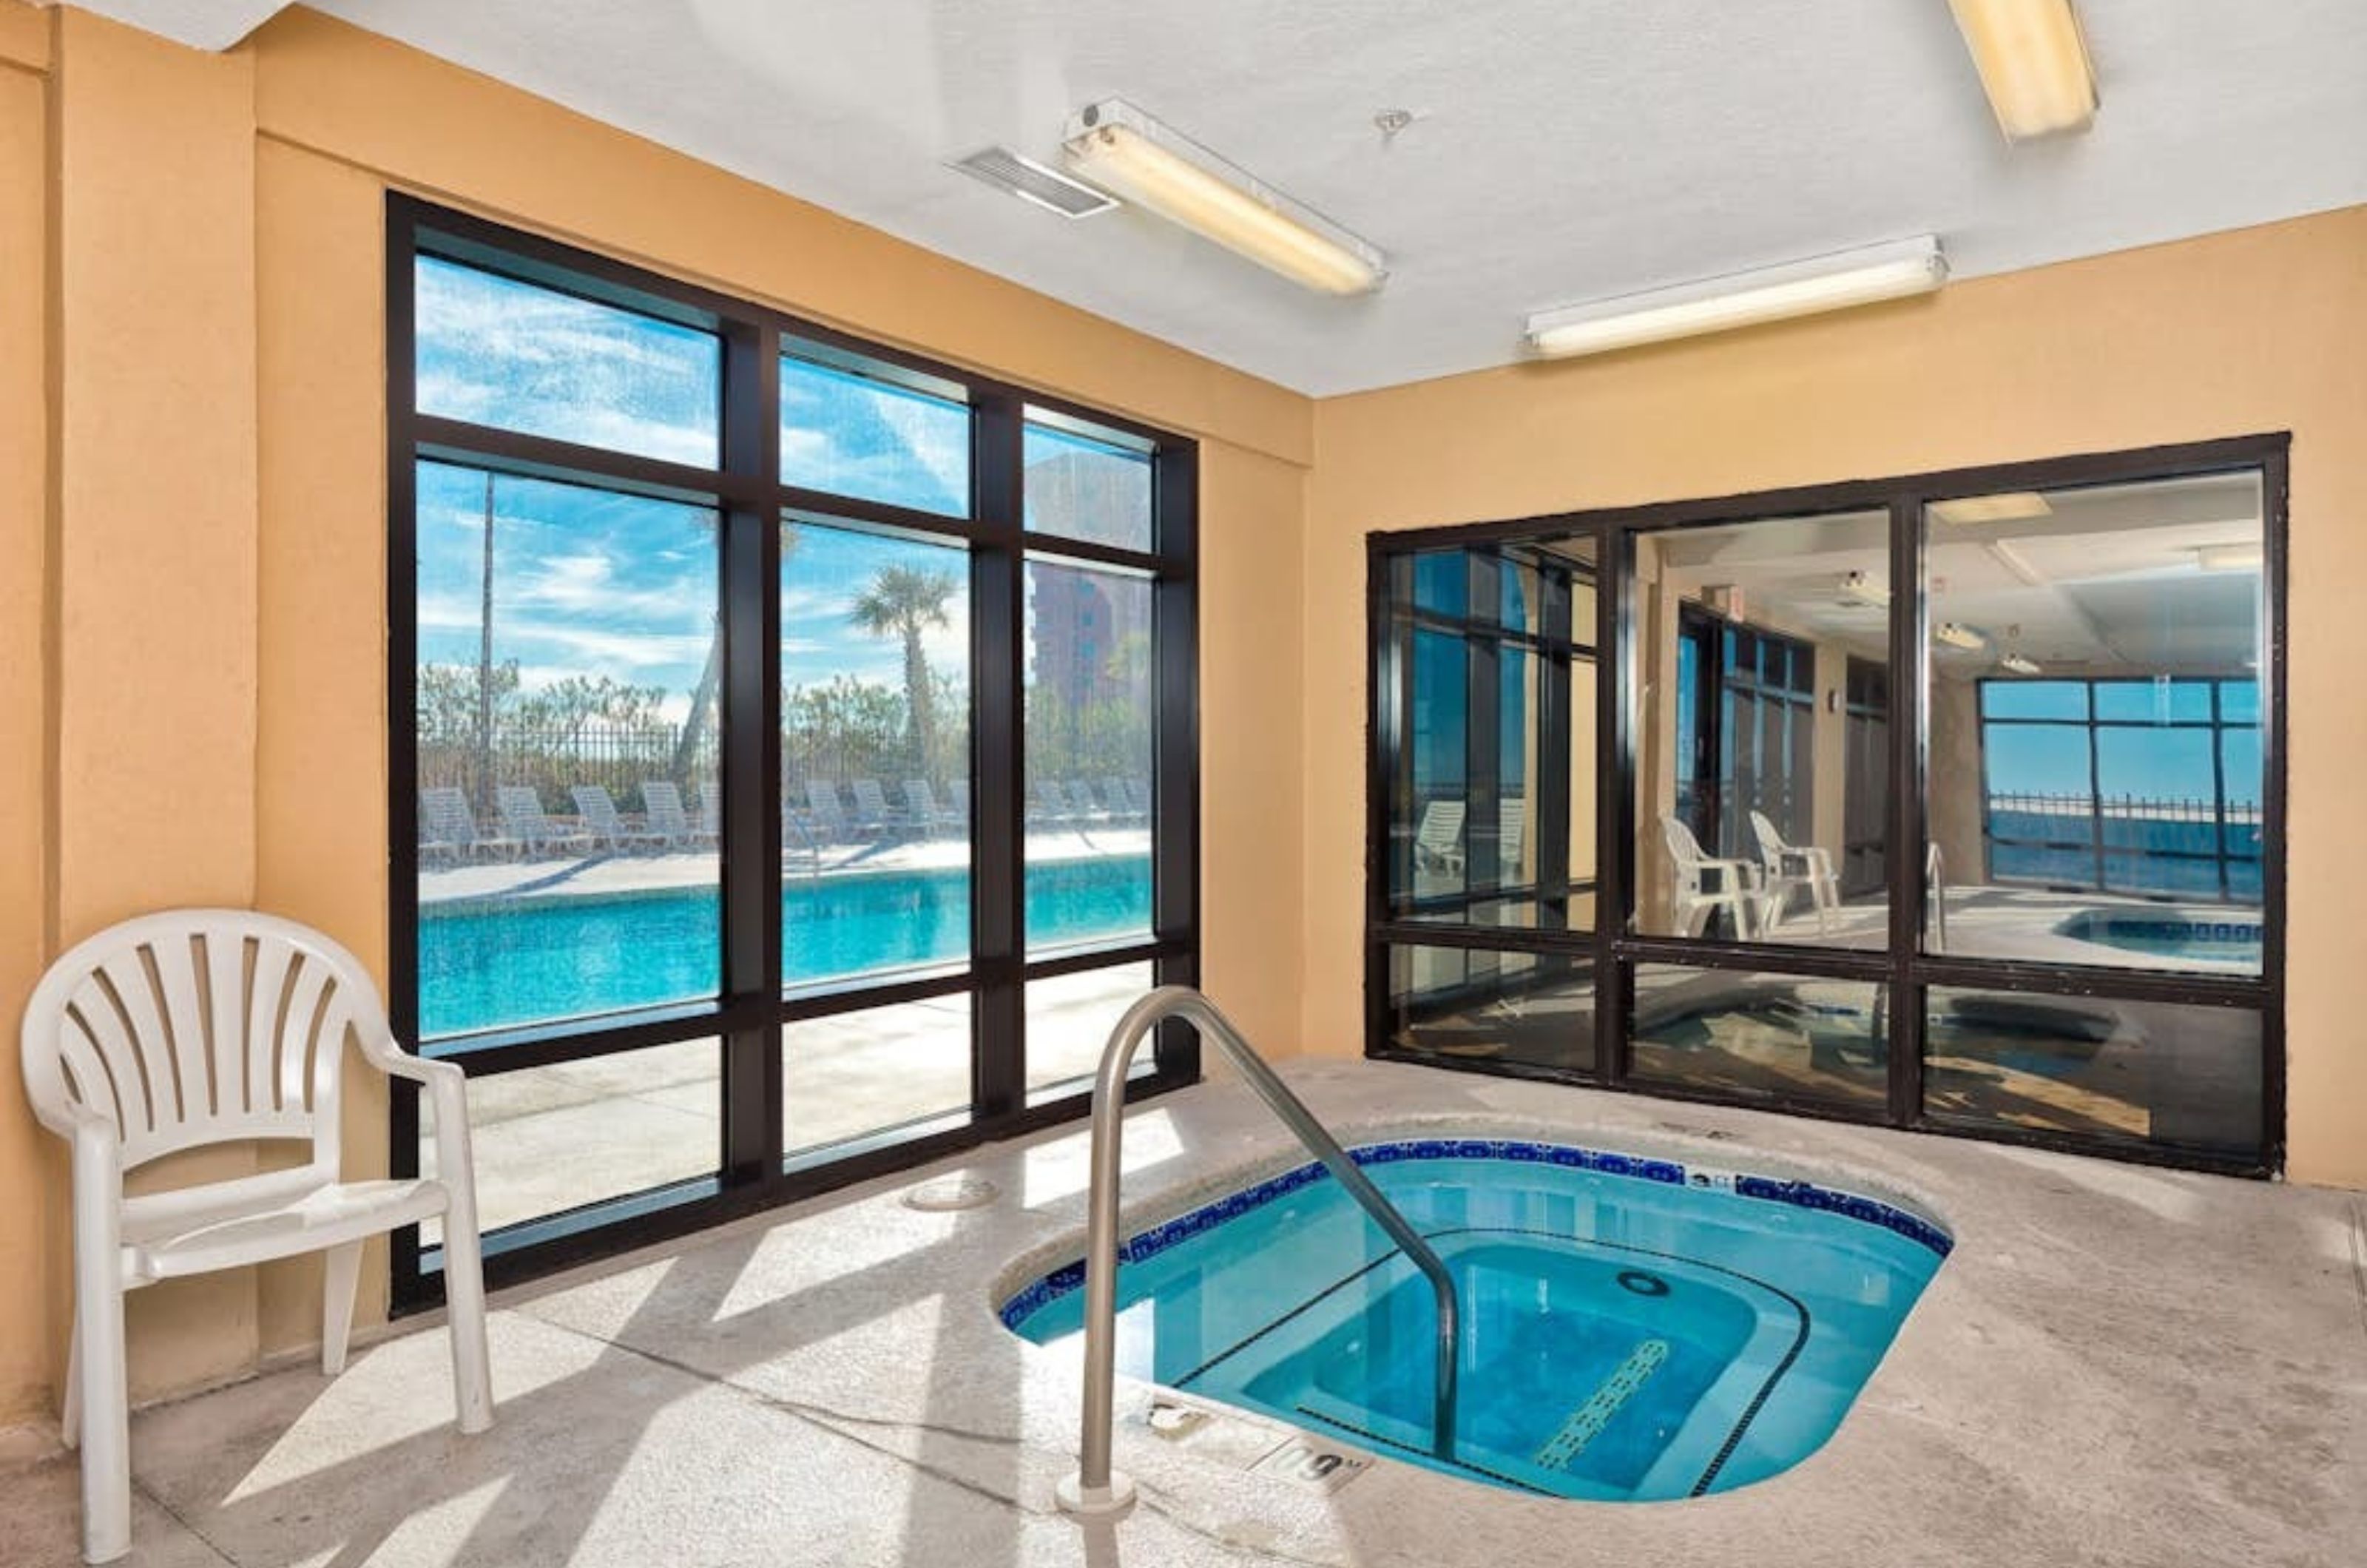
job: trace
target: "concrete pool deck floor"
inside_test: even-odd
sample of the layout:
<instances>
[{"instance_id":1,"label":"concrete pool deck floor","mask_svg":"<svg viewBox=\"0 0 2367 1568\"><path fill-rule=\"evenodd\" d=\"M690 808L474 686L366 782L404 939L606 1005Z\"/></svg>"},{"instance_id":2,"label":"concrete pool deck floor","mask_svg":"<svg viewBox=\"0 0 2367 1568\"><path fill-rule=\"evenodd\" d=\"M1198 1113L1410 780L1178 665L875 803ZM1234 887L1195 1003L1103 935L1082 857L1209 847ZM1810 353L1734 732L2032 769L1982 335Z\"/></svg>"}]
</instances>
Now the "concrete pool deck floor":
<instances>
[{"instance_id":1,"label":"concrete pool deck floor","mask_svg":"<svg viewBox=\"0 0 2367 1568\"><path fill-rule=\"evenodd\" d=\"M1082 1225L1087 1155L1081 1129L1008 1145L497 1297L493 1336L498 1424L477 1439L452 1431L445 1340L432 1322L398 1325L334 1382L300 1367L142 1412L133 1423L139 1564L921 1564L924 1565L1464 1564L2101 1564L2356 1568L2367 1529L2367 1198L2191 1175L1976 1144L1391 1065L1323 1062L1288 1069L1315 1109L1348 1137L1433 1124L1659 1152L1902 1195L1939 1213L1958 1243L1839 1433L1794 1471L1740 1491L1680 1504L1590 1505L1517 1495L1385 1461L1328 1495L1203 1456L1122 1420L1116 1452L1145 1496L1119 1523L1084 1528L1054 1511L1052 1485L1072 1469L1079 1386L1074 1348L1031 1348L1002 1329L993 1300L1022 1263L1073 1245ZM1236 1087L1206 1085L1138 1110L1127 1125L1128 1221L1153 1219L1297 1155L1269 1116ZM0 1474L0 1562L74 1562L75 1470L66 1456ZM900 1201L920 1179L952 1169L988 1177L1002 1196L977 1212L923 1214Z\"/></svg>"}]
</instances>

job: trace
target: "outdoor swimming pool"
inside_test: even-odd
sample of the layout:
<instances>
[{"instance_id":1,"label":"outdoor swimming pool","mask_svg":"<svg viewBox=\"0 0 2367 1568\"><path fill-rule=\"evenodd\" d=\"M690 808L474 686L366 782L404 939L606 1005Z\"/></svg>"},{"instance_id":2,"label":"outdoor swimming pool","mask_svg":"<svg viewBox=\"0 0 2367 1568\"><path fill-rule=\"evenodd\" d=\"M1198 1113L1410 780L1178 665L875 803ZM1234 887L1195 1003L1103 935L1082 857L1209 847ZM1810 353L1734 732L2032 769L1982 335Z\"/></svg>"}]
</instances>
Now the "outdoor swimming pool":
<instances>
[{"instance_id":1,"label":"outdoor swimming pool","mask_svg":"<svg viewBox=\"0 0 2367 1568\"><path fill-rule=\"evenodd\" d=\"M719 892L713 886L607 896L572 896L561 892L423 906L418 927L421 1032L430 1038L714 997L720 986ZM848 976L961 961L970 949L969 875L966 867L799 876L783 884L784 969L790 986ZM1030 951L1149 933L1151 919L1150 857L1134 855L1032 863L1026 873L1026 923Z\"/></svg>"},{"instance_id":2,"label":"outdoor swimming pool","mask_svg":"<svg viewBox=\"0 0 2367 1568\"><path fill-rule=\"evenodd\" d=\"M1452 1462L1433 1454L1434 1311L1428 1282L1319 1166L1308 1164L1129 1239L1118 1276L1120 1371L1260 1412L1350 1444L1501 1487L1601 1501L1661 1501L1735 1489L1794 1466L1830 1437L1953 1244L1942 1227L1891 1204L1810 1184L1533 1142L1426 1139L1365 1145L1351 1153L1438 1251L1455 1281L1462 1325ZM1004 1325L1036 1344L1074 1346L1083 1305L1081 1262L1033 1280L1002 1305Z\"/></svg>"}]
</instances>

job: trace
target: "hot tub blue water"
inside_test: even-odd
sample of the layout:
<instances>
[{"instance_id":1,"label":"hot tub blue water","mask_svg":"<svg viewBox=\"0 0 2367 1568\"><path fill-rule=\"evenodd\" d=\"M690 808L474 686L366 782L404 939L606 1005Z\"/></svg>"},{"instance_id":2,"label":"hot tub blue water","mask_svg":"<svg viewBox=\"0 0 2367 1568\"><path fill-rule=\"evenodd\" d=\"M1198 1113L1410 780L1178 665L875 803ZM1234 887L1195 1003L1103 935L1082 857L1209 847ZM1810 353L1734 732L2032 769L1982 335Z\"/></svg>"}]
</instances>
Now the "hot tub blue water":
<instances>
[{"instance_id":1,"label":"hot tub blue water","mask_svg":"<svg viewBox=\"0 0 2367 1568\"><path fill-rule=\"evenodd\" d=\"M1119 1273L1119 1368L1128 1375L1261 1412L1331 1438L1499 1486L1575 1498L1651 1502L1732 1490L1795 1465L1832 1435L1952 1244L1941 1227L1887 1203L1807 1184L1552 1145L1483 1139L1377 1144L1351 1151L1448 1264L1463 1319L1452 1461L1433 1453L1434 1311L1429 1284L1319 1166L1309 1164L1129 1239ZM1004 1324L1038 1345L1073 1344L1082 1326L1082 1264L1034 1280L1002 1307Z\"/></svg>"},{"instance_id":2,"label":"hot tub blue water","mask_svg":"<svg viewBox=\"0 0 2367 1568\"><path fill-rule=\"evenodd\" d=\"M2117 949L2214 967L2233 965L2258 971L2262 963L2263 927L2256 911L2246 911L2241 917L2164 911L2091 910L2071 916L2056 928L2057 934Z\"/></svg>"},{"instance_id":3,"label":"hot tub blue water","mask_svg":"<svg viewBox=\"0 0 2367 1568\"><path fill-rule=\"evenodd\" d=\"M578 1017L714 997L719 987L720 934L718 890L713 886L603 896L550 893L424 906L417 930L421 1032L431 1039L548 1019ZM784 970L790 986L888 969L959 962L970 952L970 883L967 867L792 877L783 884ZM1026 929L1031 950L1147 933L1151 925L1151 872L1147 854L1031 863L1025 875Z\"/></svg>"}]
</instances>

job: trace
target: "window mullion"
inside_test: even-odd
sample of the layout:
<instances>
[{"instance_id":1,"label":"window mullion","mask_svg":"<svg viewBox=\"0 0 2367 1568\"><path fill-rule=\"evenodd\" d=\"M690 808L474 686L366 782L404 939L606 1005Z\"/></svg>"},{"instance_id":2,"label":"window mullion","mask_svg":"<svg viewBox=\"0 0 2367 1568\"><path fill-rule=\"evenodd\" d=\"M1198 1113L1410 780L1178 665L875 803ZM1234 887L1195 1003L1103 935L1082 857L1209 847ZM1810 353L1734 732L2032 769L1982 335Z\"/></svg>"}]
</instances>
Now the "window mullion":
<instances>
[{"instance_id":1,"label":"window mullion","mask_svg":"<svg viewBox=\"0 0 2367 1568\"><path fill-rule=\"evenodd\" d=\"M972 415L973 517L982 531L972 556L973 821L972 959L978 985L973 1042L973 1105L978 1119L989 1121L1017 1113L1025 1104L1024 1013L1025 886L1024 850L1025 591L1021 520L1024 507L1023 416L1019 401L1003 394L980 394Z\"/></svg>"}]
</instances>

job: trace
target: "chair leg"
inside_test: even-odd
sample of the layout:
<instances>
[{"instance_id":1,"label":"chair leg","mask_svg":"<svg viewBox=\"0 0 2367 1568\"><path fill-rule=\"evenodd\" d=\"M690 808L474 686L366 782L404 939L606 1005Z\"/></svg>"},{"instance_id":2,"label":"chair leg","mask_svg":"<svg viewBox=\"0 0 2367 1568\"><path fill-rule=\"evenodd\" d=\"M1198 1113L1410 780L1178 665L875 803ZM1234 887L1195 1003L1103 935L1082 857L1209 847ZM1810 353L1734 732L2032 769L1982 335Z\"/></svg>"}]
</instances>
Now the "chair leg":
<instances>
[{"instance_id":1,"label":"chair leg","mask_svg":"<svg viewBox=\"0 0 2367 1568\"><path fill-rule=\"evenodd\" d=\"M78 1323L70 1332L69 1361L63 1395L61 1428L63 1446L70 1450L79 1445L82 1399L80 1382L81 1338Z\"/></svg>"},{"instance_id":2,"label":"chair leg","mask_svg":"<svg viewBox=\"0 0 2367 1568\"><path fill-rule=\"evenodd\" d=\"M130 1481L129 1450L128 1375L125 1353L122 1297L111 1279L93 1278L105 1272L104 1266L78 1269L76 1315L77 1336L84 1557L90 1563L106 1563L124 1555L130 1548Z\"/></svg>"},{"instance_id":3,"label":"chair leg","mask_svg":"<svg viewBox=\"0 0 2367 1568\"><path fill-rule=\"evenodd\" d=\"M324 1374L334 1377L345 1368L363 1251L362 1242L354 1242L328 1249L325 1255L322 1348L322 1364Z\"/></svg>"},{"instance_id":4,"label":"chair leg","mask_svg":"<svg viewBox=\"0 0 2367 1568\"><path fill-rule=\"evenodd\" d=\"M492 1425L493 1410L480 1244L472 1213L465 1216L447 1211L445 1232L445 1285L459 1428L465 1433L483 1432Z\"/></svg>"}]
</instances>

